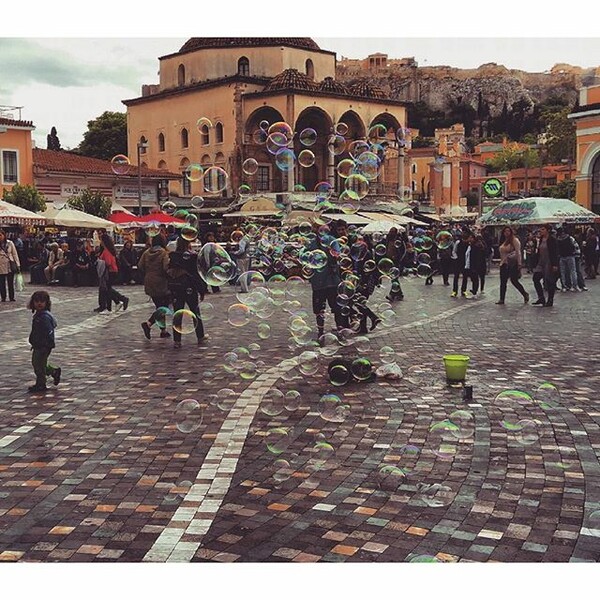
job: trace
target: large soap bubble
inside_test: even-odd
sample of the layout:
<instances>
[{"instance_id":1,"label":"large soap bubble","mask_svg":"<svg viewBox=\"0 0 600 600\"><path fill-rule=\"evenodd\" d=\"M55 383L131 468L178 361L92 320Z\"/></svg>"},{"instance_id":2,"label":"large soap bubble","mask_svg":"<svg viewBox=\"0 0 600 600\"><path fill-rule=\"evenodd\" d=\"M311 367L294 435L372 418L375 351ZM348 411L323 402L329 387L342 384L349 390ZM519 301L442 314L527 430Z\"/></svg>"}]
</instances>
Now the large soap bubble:
<instances>
[{"instance_id":1,"label":"large soap bubble","mask_svg":"<svg viewBox=\"0 0 600 600\"><path fill-rule=\"evenodd\" d=\"M215 286L220 286L232 279L235 275L236 271L236 267L235 263L225 249L220 244L212 242L208 242L199 250L197 262L198 272L200 276L208 285Z\"/></svg>"}]
</instances>

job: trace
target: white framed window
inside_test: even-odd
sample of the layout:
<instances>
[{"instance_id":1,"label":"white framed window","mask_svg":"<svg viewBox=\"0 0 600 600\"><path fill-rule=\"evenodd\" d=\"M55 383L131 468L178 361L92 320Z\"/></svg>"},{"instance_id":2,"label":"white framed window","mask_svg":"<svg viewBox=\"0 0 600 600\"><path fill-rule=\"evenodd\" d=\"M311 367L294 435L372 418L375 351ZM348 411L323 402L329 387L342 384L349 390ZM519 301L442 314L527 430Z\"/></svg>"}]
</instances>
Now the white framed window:
<instances>
[{"instance_id":1,"label":"white framed window","mask_svg":"<svg viewBox=\"0 0 600 600\"><path fill-rule=\"evenodd\" d=\"M6 149L1 151L2 153L0 169L1 169L2 183L5 184L16 184L19 180L19 170L18 151Z\"/></svg>"}]
</instances>

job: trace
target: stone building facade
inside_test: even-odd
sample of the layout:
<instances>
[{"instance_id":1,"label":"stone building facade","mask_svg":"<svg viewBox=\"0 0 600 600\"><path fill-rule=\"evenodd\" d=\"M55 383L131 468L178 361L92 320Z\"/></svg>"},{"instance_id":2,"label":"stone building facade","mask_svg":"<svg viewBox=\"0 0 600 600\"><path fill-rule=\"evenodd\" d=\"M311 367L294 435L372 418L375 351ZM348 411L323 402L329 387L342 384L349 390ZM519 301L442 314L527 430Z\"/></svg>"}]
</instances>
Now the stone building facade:
<instances>
[{"instance_id":1,"label":"stone building facade","mask_svg":"<svg viewBox=\"0 0 600 600\"><path fill-rule=\"evenodd\" d=\"M321 49L311 38L191 38L177 52L160 58L160 84L144 86L140 97L123 101L127 108L129 157L135 157L138 142L148 143L141 160L146 167L184 173L190 165L199 164L205 169L211 166L221 166L228 174L227 188L221 193L223 197L234 199L241 185L248 185L254 194L275 194L291 191L299 184L311 192L319 181L329 181L340 192L343 182L336 176L336 164L349 156L347 146L353 140L364 139L373 125L380 124L387 128L385 158L378 180L370 186L371 193L395 197L399 187L404 187L406 168L402 150L397 147L395 136L397 129L406 125L406 112L403 102L389 98L378 86L363 84L348 86L336 80L336 53ZM315 155L314 165L305 168L296 164L291 172L283 172L277 168L260 135L260 124L265 121L271 124L282 121L290 125L296 134L291 145L296 155L303 149L297 134L308 127L318 132L316 142L309 148ZM180 182L171 182L170 193L186 197L206 193L202 180L192 181L182 175ZM329 139L338 123L344 123L346 148L342 153L332 153ZM256 174L246 175L241 165L250 157L259 162Z\"/></svg>"}]
</instances>

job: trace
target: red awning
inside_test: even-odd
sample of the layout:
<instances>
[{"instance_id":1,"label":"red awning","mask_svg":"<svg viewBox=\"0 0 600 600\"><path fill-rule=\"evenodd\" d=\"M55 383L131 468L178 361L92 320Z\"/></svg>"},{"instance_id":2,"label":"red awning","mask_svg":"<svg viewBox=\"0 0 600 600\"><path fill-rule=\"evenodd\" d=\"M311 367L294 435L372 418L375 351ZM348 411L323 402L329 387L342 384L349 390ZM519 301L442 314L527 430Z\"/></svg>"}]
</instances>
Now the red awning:
<instances>
[{"instance_id":1,"label":"red awning","mask_svg":"<svg viewBox=\"0 0 600 600\"><path fill-rule=\"evenodd\" d=\"M156 212L137 218L136 216L136 221L143 223L149 223L172 224L185 224L186 221L167 214L162 212Z\"/></svg>"}]
</instances>

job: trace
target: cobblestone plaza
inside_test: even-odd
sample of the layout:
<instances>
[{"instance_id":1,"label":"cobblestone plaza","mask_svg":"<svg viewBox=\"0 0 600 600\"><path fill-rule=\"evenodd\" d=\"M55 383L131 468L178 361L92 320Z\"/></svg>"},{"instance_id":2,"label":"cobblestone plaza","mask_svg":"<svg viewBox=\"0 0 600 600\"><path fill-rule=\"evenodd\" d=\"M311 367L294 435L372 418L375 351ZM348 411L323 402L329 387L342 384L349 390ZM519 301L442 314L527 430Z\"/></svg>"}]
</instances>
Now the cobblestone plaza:
<instances>
[{"instance_id":1,"label":"cobblestone plaza","mask_svg":"<svg viewBox=\"0 0 600 600\"><path fill-rule=\"evenodd\" d=\"M376 368L386 359L380 348L391 347L404 378L333 386L326 374L331 352L290 343L289 316L281 307L265 321L254 317L242 328L227 323L227 309L236 299L232 286L206 298L203 308L209 341L198 346L189 334L178 351L169 339L145 339L139 325L152 310L141 287L129 288L130 309L107 316L93 314L97 289L52 289L53 311L59 324L52 361L63 368L63 382L43 395L25 392L32 377L28 342L31 315L24 307L29 287L16 302L0 306L2 336L0 364L0 561L51 562L425 562L597 562L600 556L599 420L598 329L598 286L590 280L590 292L559 294L552 309L524 305L514 290L504 306L496 306L498 285L495 271L482 299L453 299L439 281L427 288L421 279L404 280L406 299L394 305L396 320L368 334L368 340L334 348L340 356L369 358ZM452 351L471 356L466 383L473 386L473 399L463 399L463 389L446 386L441 356ZM227 368L227 353L243 345L256 369ZM345 408L333 417L324 414L323 394L336 394ZM194 400L200 405L182 421L181 401ZM310 288L306 286L297 298L310 313ZM270 324L270 337L257 335L260 322ZM556 387L551 397L542 397L545 382ZM371 304L383 299L386 291L378 289ZM525 393L499 395L508 389Z\"/></svg>"}]
</instances>

